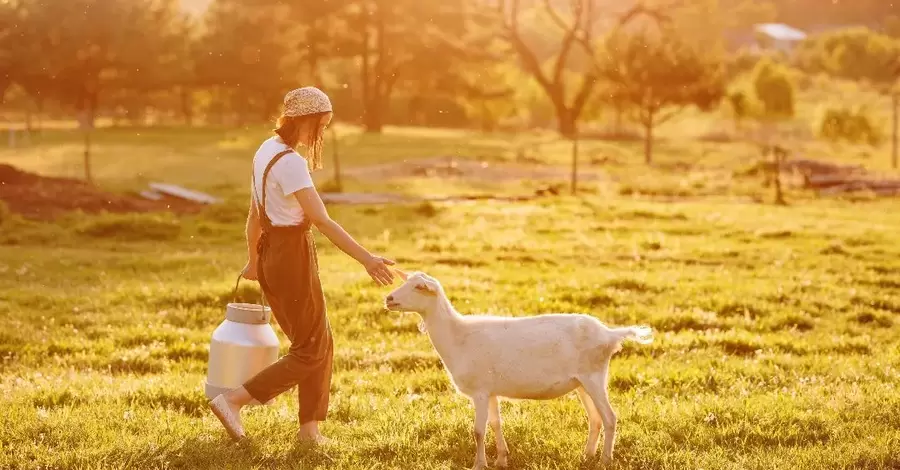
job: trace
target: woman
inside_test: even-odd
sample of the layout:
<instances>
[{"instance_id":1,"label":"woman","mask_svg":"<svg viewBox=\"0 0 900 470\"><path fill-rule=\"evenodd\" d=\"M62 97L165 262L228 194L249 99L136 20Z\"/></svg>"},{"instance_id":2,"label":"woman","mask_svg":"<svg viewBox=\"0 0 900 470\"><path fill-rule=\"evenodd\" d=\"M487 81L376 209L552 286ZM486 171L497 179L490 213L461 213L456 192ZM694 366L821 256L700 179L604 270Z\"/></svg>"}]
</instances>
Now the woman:
<instances>
[{"instance_id":1,"label":"woman","mask_svg":"<svg viewBox=\"0 0 900 470\"><path fill-rule=\"evenodd\" d=\"M278 323L291 342L289 353L238 388L214 398L209 405L233 439L244 437L240 416L240 409L254 400L264 403L294 386L298 386L300 428L298 438L318 443L324 441L317 425L326 418L332 369L333 345L318 269L316 249L310 229L312 224L341 250L362 264L374 281L382 285L392 284L393 276L388 266L394 262L370 253L359 244L337 223L330 218L313 184L310 172L321 168L323 134L333 115L330 99L316 87L304 87L292 91L285 96L283 113L277 122L276 134L261 145L253 160L252 193L246 230L249 258L242 277L258 281ZM304 157L296 151L302 147Z\"/></svg>"}]
</instances>

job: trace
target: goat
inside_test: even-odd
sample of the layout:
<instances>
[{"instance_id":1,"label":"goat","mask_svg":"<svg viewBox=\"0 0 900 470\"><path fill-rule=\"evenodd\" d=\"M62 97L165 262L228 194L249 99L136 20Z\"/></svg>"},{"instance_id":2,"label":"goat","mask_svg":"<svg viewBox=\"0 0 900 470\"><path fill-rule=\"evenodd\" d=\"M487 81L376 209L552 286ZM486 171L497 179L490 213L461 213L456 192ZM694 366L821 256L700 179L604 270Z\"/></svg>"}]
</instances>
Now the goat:
<instances>
[{"instance_id":1,"label":"goat","mask_svg":"<svg viewBox=\"0 0 900 470\"><path fill-rule=\"evenodd\" d=\"M507 466L508 450L501 428L499 397L515 399L553 399L576 390L587 413L589 424L589 433L584 452L587 459L596 455L601 425L604 429L603 462L610 463L612 458L617 419L608 399L608 371L610 359L625 339L632 339L642 344L652 343L652 330L648 327L637 326L611 329L593 317L573 314L551 314L517 318L461 315L454 309L437 280L423 273L406 274L399 271L403 284L386 297L385 306L388 310L416 312L421 316L430 338L457 390L471 399L475 408L474 434L476 445L474 469L479 470L486 466L485 443L486 426L489 421L495 435L497 451L496 466Z\"/></svg>"}]
</instances>

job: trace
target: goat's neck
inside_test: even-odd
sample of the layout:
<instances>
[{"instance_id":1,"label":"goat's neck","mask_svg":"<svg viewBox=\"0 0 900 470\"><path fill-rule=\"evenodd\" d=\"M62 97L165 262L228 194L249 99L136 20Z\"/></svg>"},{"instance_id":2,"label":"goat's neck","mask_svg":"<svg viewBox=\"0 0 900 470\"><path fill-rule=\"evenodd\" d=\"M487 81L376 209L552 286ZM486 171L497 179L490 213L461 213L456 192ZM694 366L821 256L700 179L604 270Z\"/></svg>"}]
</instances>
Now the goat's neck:
<instances>
[{"instance_id":1,"label":"goat's neck","mask_svg":"<svg viewBox=\"0 0 900 470\"><path fill-rule=\"evenodd\" d=\"M424 319L428 334L433 345L438 353L445 362L453 357L453 351L460 338L460 331L463 325L462 316L454 309L449 300L441 296L436 303L433 309L427 313Z\"/></svg>"}]
</instances>

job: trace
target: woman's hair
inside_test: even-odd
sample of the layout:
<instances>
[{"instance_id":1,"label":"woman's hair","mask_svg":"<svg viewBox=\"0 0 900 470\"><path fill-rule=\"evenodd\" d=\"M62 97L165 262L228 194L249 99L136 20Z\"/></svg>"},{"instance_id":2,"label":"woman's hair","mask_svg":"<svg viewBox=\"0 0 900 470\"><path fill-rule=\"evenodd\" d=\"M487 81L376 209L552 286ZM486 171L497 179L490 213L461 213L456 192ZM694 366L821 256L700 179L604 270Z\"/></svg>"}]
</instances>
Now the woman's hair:
<instances>
[{"instance_id":1,"label":"woman's hair","mask_svg":"<svg viewBox=\"0 0 900 470\"><path fill-rule=\"evenodd\" d=\"M299 116L281 116L277 119L274 131L287 145L296 150L300 146L307 146L305 156L311 171L322 169L322 152L324 141L324 128L321 124L322 120L330 112L323 112ZM306 136L302 135L305 130Z\"/></svg>"}]
</instances>

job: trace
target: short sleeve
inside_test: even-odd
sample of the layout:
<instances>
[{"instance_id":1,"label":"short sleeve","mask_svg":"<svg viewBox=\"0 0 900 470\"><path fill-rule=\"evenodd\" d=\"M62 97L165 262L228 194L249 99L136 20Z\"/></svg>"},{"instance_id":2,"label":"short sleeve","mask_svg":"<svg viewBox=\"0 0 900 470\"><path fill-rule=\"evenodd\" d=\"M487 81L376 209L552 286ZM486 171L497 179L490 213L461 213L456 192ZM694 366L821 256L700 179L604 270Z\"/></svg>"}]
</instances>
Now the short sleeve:
<instances>
[{"instance_id":1,"label":"short sleeve","mask_svg":"<svg viewBox=\"0 0 900 470\"><path fill-rule=\"evenodd\" d=\"M302 189L314 187L314 185L308 166L306 159L296 154L289 154L282 158L276 165L278 167L276 173L277 180L281 187L285 196L288 196Z\"/></svg>"}]
</instances>

